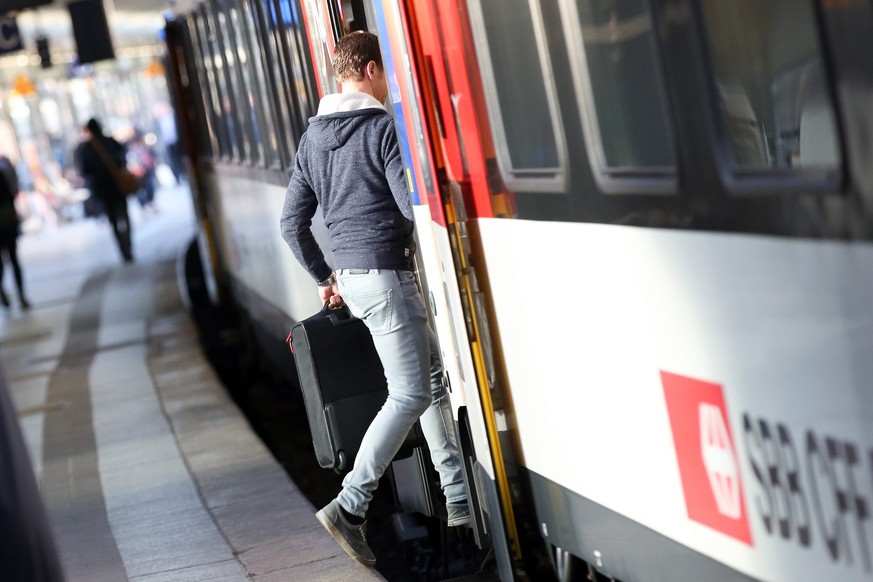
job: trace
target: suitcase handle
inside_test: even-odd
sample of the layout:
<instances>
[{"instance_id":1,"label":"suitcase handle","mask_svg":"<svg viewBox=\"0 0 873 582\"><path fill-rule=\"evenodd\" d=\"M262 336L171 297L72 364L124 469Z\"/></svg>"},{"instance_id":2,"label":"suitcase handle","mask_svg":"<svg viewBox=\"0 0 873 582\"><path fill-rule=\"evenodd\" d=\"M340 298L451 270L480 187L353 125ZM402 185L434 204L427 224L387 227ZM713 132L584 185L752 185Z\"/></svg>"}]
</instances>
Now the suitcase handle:
<instances>
[{"instance_id":1,"label":"suitcase handle","mask_svg":"<svg viewBox=\"0 0 873 582\"><path fill-rule=\"evenodd\" d=\"M329 307L329 302L325 302L321 311L320 314L327 317L333 326L341 325L352 322L356 319L349 310L348 307L344 306L333 308Z\"/></svg>"},{"instance_id":2,"label":"suitcase handle","mask_svg":"<svg viewBox=\"0 0 873 582\"><path fill-rule=\"evenodd\" d=\"M326 317L334 327L353 322L357 319L351 313L346 306L334 308L330 308L329 302L325 302L321 310L316 316ZM287 336L285 341L289 346L291 352L294 353L293 340L293 327Z\"/></svg>"}]
</instances>

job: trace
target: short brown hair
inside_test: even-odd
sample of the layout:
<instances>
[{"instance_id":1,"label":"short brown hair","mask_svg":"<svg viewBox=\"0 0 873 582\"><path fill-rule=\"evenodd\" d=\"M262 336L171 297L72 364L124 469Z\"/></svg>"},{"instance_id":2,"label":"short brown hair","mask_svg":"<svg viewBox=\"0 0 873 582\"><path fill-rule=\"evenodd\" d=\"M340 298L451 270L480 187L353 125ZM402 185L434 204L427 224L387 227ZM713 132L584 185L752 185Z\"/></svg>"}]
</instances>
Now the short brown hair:
<instances>
[{"instance_id":1,"label":"short brown hair","mask_svg":"<svg viewBox=\"0 0 873 582\"><path fill-rule=\"evenodd\" d=\"M351 80L356 81L362 81L367 64L373 60L382 69L382 60L377 36L365 31L357 31L344 36L336 45L334 53L334 69L337 79L340 83Z\"/></svg>"}]
</instances>

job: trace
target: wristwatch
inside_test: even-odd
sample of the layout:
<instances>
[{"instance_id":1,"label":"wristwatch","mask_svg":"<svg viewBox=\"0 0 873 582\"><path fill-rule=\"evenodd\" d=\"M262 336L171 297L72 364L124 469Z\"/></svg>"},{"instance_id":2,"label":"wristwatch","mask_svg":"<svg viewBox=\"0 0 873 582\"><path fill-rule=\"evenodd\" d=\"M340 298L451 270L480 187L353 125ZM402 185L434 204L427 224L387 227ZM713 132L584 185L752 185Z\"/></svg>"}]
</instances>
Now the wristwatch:
<instances>
[{"instance_id":1,"label":"wristwatch","mask_svg":"<svg viewBox=\"0 0 873 582\"><path fill-rule=\"evenodd\" d=\"M334 273L330 273L332 274L326 279L322 281L317 282L317 286L320 287L328 287L332 285L336 282L336 279Z\"/></svg>"}]
</instances>

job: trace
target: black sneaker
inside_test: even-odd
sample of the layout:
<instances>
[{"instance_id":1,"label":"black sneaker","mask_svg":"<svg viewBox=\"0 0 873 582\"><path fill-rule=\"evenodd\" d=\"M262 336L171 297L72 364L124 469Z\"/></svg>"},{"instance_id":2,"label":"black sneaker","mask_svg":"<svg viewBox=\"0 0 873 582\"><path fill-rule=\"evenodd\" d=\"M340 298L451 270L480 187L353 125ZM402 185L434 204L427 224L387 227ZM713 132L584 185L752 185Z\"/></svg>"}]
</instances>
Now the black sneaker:
<instances>
[{"instance_id":1,"label":"black sneaker","mask_svg":"<svg viewBox=\"0 0 873 582\"><path fill-rule=\"evenodd\" d=\"M366 523L358 526L352 524L346 520L336 499L315 514L319 521L349 555L359 562L369 567L374 567L376 560L366 541Z\"/></svg>"},{"instance_id":2,"label":"black sneaker","mask_svg":"<svg viewBox=\"0 0 873 582\"><path fill-rule=\"evenodd\" d=\"M463 501L458 503L446 503L448 527L455 527L469 524L472 520L468 501Z\"/></svg>"}]
</instances>

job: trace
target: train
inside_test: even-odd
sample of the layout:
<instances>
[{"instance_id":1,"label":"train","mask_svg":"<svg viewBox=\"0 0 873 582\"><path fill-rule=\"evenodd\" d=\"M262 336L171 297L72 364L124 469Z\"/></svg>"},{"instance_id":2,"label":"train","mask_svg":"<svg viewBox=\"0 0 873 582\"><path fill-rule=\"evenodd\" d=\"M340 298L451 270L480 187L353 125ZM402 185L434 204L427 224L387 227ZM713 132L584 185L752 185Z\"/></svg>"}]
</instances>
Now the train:
<instances>
[{"instance_id":1,"label":"train","mask_svg":"<svg viewBox=\"0 0 873 582\"><path fill-rule=\"evenodd\" d=\"M286 368L289 359L282 341L291 325L321 308L312 279L292 260L277 227L297 145L321 96L338 90L330 59L336 40L356 29L378 34L416 221L416 272L439 343L471 494L474 544L491 549L501 580L530 578L530 565L547 554L555 579L667 580L869 580L873 572L873 160L873 43L873 5L853 0L206 0L167 21L168 69L190 160L202 258L211 300L236 304L252 327L252 341ZM392 464L400 504L407 510L433 514L435 495L422 473L420 454ZM328 234L317 212L313 229L329 260Z\"/></svg>"}]
</instances>

